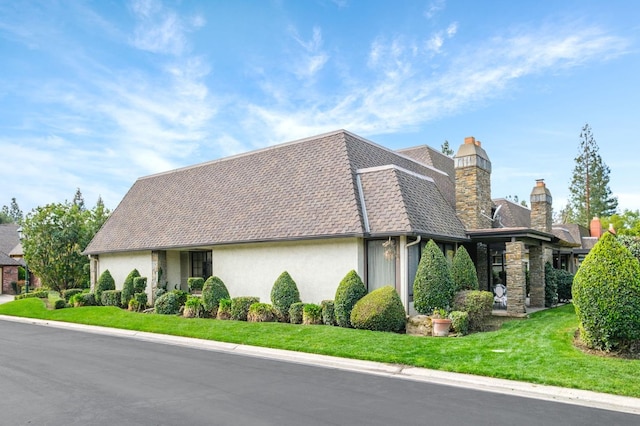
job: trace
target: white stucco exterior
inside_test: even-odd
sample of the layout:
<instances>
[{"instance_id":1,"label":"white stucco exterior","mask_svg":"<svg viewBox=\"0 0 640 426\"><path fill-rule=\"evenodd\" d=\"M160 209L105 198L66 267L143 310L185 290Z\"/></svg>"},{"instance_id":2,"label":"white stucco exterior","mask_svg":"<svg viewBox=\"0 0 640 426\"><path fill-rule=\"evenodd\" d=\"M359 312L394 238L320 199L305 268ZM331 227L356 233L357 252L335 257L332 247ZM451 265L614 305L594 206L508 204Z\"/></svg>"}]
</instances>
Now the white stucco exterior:
<instances>
[{"instance_id":1,"label":"white stucco exterior","mask_svg":"<svg viewBox=\"0 0 640 426\"><path fill-rule=\"evenodd\" d=\"M148 278L147 289L147 293L151 295L150 280L152 272L152 259L150 250L141 252L112 253L106 254L101 254L99 257L98 268L96 276L98 276L108 269L114 279L117 289L121 290L127 276L133 269L137 269L141 276Z\"/></svg>"},{"instance_id":2,"label":"white stucco exterior","mask_svg":"<svg viewBox=\"0 0 640 426\"><path fill-rule=\"evenodd\" d=\"M364 254L364 245L361 239L353 238L339 239L311 240L306 241L246 244L227 246L218 246L213 249L213 273L224 281L232 297L245 296L258 296L262 302L270 303L270 293L274 282L281 273L286 270L296 282L303 302L319 304L322 300L334 298L336 289L344 276L351 270L355 270L363 278L365 265Z\"/></svg>"}]
</instances>

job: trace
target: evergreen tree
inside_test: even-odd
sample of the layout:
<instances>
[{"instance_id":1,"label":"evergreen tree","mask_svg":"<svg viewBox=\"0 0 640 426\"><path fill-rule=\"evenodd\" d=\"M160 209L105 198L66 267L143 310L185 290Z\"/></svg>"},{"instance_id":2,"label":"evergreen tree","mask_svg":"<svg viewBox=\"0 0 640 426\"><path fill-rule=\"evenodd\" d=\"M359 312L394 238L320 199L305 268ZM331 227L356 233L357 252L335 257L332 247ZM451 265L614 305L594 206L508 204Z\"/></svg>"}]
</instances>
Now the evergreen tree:
<instances>
[{"instance_id":1,"label":"evergreen tree","mask_svg":"<svg viewBox=\"0 0 640 426\"><path fill-rule=\"evenodd\" d=\"M612 194L609 184L610 169L603 161L599 153L599 149L589 125L585 124L580 134L580 143L578 156L574 159L575 163L570 188L570 198L569 203L563 212L564 217L569 221L587 226L593 217L610 216L616 212L618 201Z\"/></svg>"},{"instance_id":2,"label":"evergreen tree","mask_svg":"<svg viewBox=\"0 0 640 426\"><path fill-rule=\"evenodd\" d=\"M446 155L450 157L454 155L455 152L454 151L450 146L448 140L445 140L441 147L441 152Z\"/></svg>"},{"instance_id":3,"label":"evergreen tree","mask_svg":"<svg viewBox=\"0 0 640 426\"><path fill-rule=\"evenodd\" d=\"M78 187L74 196L73 203L75 205L79 208L80 211L84 211L86 209L84 199L80 189Z\"/></svg>"},{"instance_id":4,"label":"evergreen tree","mask_svg":"<svg viewBox=\"0 0 640 426\"><path fill-rule=\"evenodd\" d=\"M0 223L21 223L23 216L23 212L19 207L15 197L11 199L11 206L3 206L0 215Z\"/></svg>"}]
</instances>

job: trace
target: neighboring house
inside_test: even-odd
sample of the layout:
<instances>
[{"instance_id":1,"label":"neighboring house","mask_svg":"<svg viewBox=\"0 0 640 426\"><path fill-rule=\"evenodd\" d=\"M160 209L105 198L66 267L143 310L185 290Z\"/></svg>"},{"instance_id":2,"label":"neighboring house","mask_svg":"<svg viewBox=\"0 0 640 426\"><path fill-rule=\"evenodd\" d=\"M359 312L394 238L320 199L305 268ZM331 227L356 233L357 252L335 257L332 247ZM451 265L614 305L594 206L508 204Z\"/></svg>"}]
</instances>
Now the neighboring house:
<instances>
[{"instance_id":1,"label":"neighboring house","mask_svg":"<svg viewBox=\"0 0 640 426\"><path fill-rule=\"evenodd\" d=\"M18 268L25 265L23 260L12 257L11 253L15 251L16 247L20 245L18 234L18 224L0 224L0 294L16 294L11 282L18 283Z\"/></svg>"},{"instance_id":2,"label":"neighboring house","mask_svg":"<svg viewBox=\"0 0 640 426\"><path fill-rule=\"evenodd\" d=\"M450 259L458 245L464 245L476 263L482 290L494 288L492 269L493 252L501 252L510 296L507 311L515 315L525 313L525 257L531 271L531 305L544 307L544 261L551 258L560 241L551 230L551 195L541 180L534 186L528 225L499 223L507 219L490 196L491 163L480 142L468 137L453 159L425 145L394 152L345 130L334 132L138 179L85 250L90 257L92 287L101 273L108 269L119 287L133 268L149 278L149 294L156 285L186 289L188 276L220 276L233 296L257 296L269 302L271 286L282 271L287 270L297 283L303 302L317 302L333 298L340 280L352 269L358 272L370 291L385 285L394 285L408 312L412 312L414 278L422 249L429 239L435 240Z\"/></svg>"},{"instance_id":3,"label":"neighboring house","mask_svg":"<svg viewBox=\"0 0 640 426\"><path fill-rule=\"evenodd\" d=\"M589 228L576 224L553 224L553 232L558 238L571 244L571 246L562 247L554 258L555 266L558 268L565 269L573 273L575 273L585 257L603 234L603 230L601 222L597 216L591 220Z\"/></svg>"}]
</instances>

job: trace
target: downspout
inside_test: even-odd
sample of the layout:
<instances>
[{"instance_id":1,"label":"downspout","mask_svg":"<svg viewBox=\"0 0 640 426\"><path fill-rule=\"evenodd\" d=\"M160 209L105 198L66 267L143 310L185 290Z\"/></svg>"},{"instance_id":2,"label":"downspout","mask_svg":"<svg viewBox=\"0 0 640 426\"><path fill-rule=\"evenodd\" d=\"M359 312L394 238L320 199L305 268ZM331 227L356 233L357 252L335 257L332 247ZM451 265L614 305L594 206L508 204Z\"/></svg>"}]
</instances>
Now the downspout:
<instances>
[{"instance_id":1,"label":"downspout","mask_svg":"<svg viewBox=\"0 0 640 426\"><path fill-rule=\"evenodd\" d=\"M407 250L410 246L412 246L416 244L420 243L421 239L421 235L418 235L417 239L415 241L408 244L406 246Z\"/></svg>"},{"instance_id":2,"label":"downspout","mask_svg":"<svg viewBox=\"0 0 640 426\"><path fill-rule=\"evenodd\" d=\"M407 255L408 253L408 248L412 246L420 243L421 241L421 235L418 235L416 240L408 244L407 243L405 247L407 250ZM406 299L406 313L408 314L410 313L409 300L409 291L407 288ZM408 281L408 257L407 259L407 273L406 271L407 286L411 285Z\"/></svg>"},{"instance_id":3,"label":"downspout","mask_svg":"<svg viewBox=\"0 0 640 426\"><path fill-rule=\"evenodd\" d=\"M362 211L365 230L366 234L370 233L370 227L366 207L364 196L360 174L356 174L356 180L358 192L361 202L361 207Z\"/></svg>"}]
</instances>

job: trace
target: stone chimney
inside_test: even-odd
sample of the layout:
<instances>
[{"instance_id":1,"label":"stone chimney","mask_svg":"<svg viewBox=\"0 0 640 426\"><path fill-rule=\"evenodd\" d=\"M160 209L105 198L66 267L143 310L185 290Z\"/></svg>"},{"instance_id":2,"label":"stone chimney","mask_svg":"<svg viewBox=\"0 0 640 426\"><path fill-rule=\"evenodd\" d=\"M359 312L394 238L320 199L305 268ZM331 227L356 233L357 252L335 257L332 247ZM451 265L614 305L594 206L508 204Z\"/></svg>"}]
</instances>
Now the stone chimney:
<instances>
[{"instance_id":1,"label":"stone chimney","mask_svg":"<svg viewBox=\"0 0 640 426\"><path fill-rule=\"evenodd\" d=\"M595 217L591 220L590 225L590 235L591 237L600 238L603 232L602 231L602 225L600 219L597 217Z\"/></svg>"},{"instance_id":2,"label":"stone chimney","mask_svg":"<svg viewBox=\"0 0 640 426\"><path fill-rule=\"evenodd\" d=\"M550 233L552 232L552 197L549 190L544 183L544 179L537 179L536 184L533 189L530 196L531 208L531 228L540 231Z\"/></svg>"},{"instance_id":3,"label":"stone chimney","mask_svg":"<svg viewBox=\"0 0 640 426\"><path fill-rule=\"evenodd\" d=\"M487 229L492 227L491 216L492 212L491 189L490 177L491 173L491 163L486 153L482 147L480 141L476 141L474 137L467 137L454 157L455 173L456 212L466 229Z\"/></svg>"}]
</instances>

